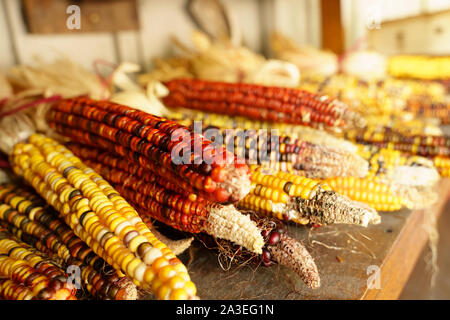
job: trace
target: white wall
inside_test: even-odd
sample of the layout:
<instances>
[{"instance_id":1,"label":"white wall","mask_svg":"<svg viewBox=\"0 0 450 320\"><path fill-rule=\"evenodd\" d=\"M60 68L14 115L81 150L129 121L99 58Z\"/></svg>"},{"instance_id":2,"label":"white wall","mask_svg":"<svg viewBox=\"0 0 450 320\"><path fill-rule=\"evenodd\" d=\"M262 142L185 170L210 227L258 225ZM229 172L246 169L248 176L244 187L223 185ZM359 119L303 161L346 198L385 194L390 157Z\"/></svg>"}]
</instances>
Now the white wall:
<instances>
[{"instance_id":1,"label":"white wall","mask_svg":"<svg viewBox=\"0 0 450 320\"><path fill-rule=\"evenodd\" d=\"M376 26L370 23L374 18L381 22L381 28L383 28L382 22L392 20L419 15L419 14L429 12L435 12L447 9L450 9L450 0L342 0L342 12L345 31L346 48L349 49L359 45L363 45L368 33L369 29ZM423 46L419 41L415 42Z\"/></svg>"},{"instance_id":2,"label":"white wall","mask_svg":"<svg viewBox=\"0 0 450 320\"><path fill-rule=\"evenodd\" d=\"M15 63L28 63L33 61L33 57L37 55L50 60L58 53L62 53L86 67L91 69L93 61L99 58L112 62L126 61L137 62L149 68L153 57L168 55L171 51L170 35L175 35L189 45L191 32L194 26L184 9L186 0L138 0L139 21L141 27L139 31L112 33L96 33L53 35L38 35L28 34L22 18L20 0L0 0L0 68L5 69ZM267 41L271 31L278 30L292 37L299 43L320 46L320 9L318 0L221 0L225 5L238 24L243 43L254 51L269 53L267 49Z\"/></svg>"}]
</instances>

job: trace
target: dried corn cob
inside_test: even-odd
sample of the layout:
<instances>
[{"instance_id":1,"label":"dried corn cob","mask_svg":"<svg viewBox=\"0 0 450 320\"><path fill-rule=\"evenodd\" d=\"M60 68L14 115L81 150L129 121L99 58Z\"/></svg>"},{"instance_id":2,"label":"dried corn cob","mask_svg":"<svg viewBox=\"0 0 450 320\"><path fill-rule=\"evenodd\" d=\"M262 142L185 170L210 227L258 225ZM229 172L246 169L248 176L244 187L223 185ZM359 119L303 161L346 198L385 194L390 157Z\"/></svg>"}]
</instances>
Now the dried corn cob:
<instances>
[{"instance_id":1,"label":"dried corn cob","mask_svg":"<svg viewBox=\"0 0 450 320\"><path fill-rule=\"evenodd\" d=\"M87 98L77 98L63 101L53 107L48 114L48 120L51 126L60 133L81 142L112 150L136 163L168 174L174 184L181 180L190 185L191 190L199 191L202 196L213 201L223 203L238 201L248 193L250 185L248 174L248 167L244 164L239 164L234 156L223 147L213 148L210 141L180 125L174 122L120 105L92 100Z\"/></svg>"},{"instance_id":2,"label":"dried corn cob","mask_svg":"<svg viewBox=\"0 0 450 320\"><path fill-rule=\"evenodd\" d=\"M237 157L246 160L248 164L257 164L275 170L290 172L312 178L322 178L338 176L350 176L363 177L367 175L368 171L368 162L357 155L342 149L338 149L314 144L300 139L292 138L288 135L279 135L275 132L268 133L266 130L255 131L257 130L234 129L220 129L217 127L208 126L203 128L203 134L209 139L214 138L214 144L218 144L222 141L228 150L234 152ZM194 127L197 123L192 123L190 128Z\"/></svg>"},{"instance_id":3,"label":"dried corn cob","mask_svg":"<svg viewBox=\"0 0 450 320\"><path fill-rule=\"evenodd\" d=\"M0 277L5 277L19 284L19 283L29 288L33 296L39 299L50 300L76 300L75 296L76 288L67 282L67 278L64 272L50 261L33 252L30 247L24 244L16 241L9 236L5 229L0 229ZM11 290L15 286L9 283ZM3 293L8 296L7 292Z\"/></svg>"},{"instance_id":4,"label":"dried corn cob","mask_svg":"<svg viewBox=\"0 0 450 320\"><path fill-rule=\"evenodd\" d=\"M41 196L58 211L63 219L74 231L76 235L86 243L101 257L118 271L122 271L138 285L153 291L159 299L183 299L196 298L196 287L190 280L185 267L165 245L156 239L139 217L137 213L104 179L84 164L67 149L53 140L38 134L33 134L27 143L16 143L12 157L12 163L15 173L25 178Z\"/></svg>"},{"instance_id":5,"label":"dried corn cob","mask_svg":"<svg viewBox=\"0 0 450 320\"><path fill-rule=\"evenodd\" d=\"M162 100L169 107L180 107L237 116L243 116L256 120L307 125L315 127L342 128L354 126L363 127L366 123L360 116L350 110L340 102L302 90L288 88L268 87L259 85L213 82L191 79L170 80L164 84L169 88L169 95Z\"/></svg>"},{"instance_id":6,"label":"dried corn cob","mask_svg":"<svg viewBox=\"0 0 450 320\"><path fill-rule=\"evenodd\" d=\"M54 261L58 261L66 269L71 265L80 267L83 286L92 296L98 299L132 300L137 298L137 288L127 277L119 277L112 267L108 265L99 257L83 242L73 232L66 224L57 217L57 213L51 208L47 206L43 200L32 192L13 185L0 185L0 222L11 233L19 239L51 257Z\"/></svg>"},{"instance_id":7,"label":"dried corn cob","mask_svg":"<svg viewBox=\"0 0 450 320\"><path fill-rule=\"evenodd\" d=\"M284 221L292 221L299 224L317 224L321 225L337 223L357 224L366 226L370 223L376 224L380 222L380 218L374 210L366 206L351 200L334 192L326 183L289 173L273 171L262 167L255 166L251 166L252 178L252 191L239 204L240 207L255 211L261 214L269 215Z\"/></svg>"},{"instance_id":8,"label":"dried corn cob","mask_svg":"<svg viewBox=\"0 0 450 320\"><path fill-rule=\"evenodd\" d=\"M204 234L198 234L197 237L207 248L219 251L219 259L226 259L220 263L227 265L227 262L244 263L250 262L268 267L275 264L285 265L297 273L309 288L316 288L320 287L320 279L316 264L305 247L298 241L289 236L281 222L273 219L261 218L251 212L243 212L251 217L252 220L256 222L264 238L265 244L261 255L256 255L242 247L234 245L227 240L221 239L213 238Z\"/></svg>"},{"instance_id":9,"label":"dried corn cob","mask_svg":"<svg viewBox=\"0 0 450 320\"><path fill-rule=\"evenodd\" d=\"M244 216L232 206L226 206L212 203L184 189L182 184L177 185L167 180L161 172L144 170L147 169L132 164L117 156L107 154L101 150L87 147L74 143L69 143L68 147L79 157L103 176L142 214L146 214L176 229L192 233L205 232L219 238L227 239L245 247L249 250L261 254L263 240L255 224L248 217Z\"/></svg>"},{"instance_id":10,"label":"dried corn cob","mask_svg":"<svg viewBox=\"0 0 450 320\"><path fill-rule=\"evenodd\" d=\"M337 138L333 135L321 130L317 130L306 126L278 123L263 122L241 117L232 117L221 114L209 113L196 110L180 109L170 109L167 117L180 123L186 126L190 126L193 121L201 121L203 126L211 126L218 127L223 129L227 128L253 130L266 129L276 129L281 134L288 135L293 139L298 139L319 145L327 146L332 148L345 150L354 154L357 150L355 145L345 139Z\"/></svg>"},{"instance_id":11,"label":"dried corn cob","mask_svg":"<svg viewBox=\"0 0 450 320\"><path fill-rule=\"evenodd\" d=\"M343 177L338 177L324 180L332 189L347 196L351 199L368 204L371 207L379 211L396 211L404 207L410 208L410 209L427 207L436 201L436 194L432 191L427 189L423 190L419 190L415 188L388 183L383 182L376 178L371 177L365 178Z\"/></svg>"}]
</instances>

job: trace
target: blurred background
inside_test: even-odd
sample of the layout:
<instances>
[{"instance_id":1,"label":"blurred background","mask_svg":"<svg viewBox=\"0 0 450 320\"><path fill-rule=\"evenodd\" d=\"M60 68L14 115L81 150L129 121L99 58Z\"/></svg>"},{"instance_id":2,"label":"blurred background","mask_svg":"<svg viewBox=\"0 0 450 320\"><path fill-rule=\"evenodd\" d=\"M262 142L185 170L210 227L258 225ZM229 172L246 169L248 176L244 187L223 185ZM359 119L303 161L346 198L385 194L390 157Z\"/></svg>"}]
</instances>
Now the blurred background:
<instances>
[{"instance_id":1,"label":"blurred background","mask_svg":"<svg viewBox=\"0 0 450 320\"><path fill-rule=\"evenodd\" d=\"M45 63L63 57L104 78L110 71L125 62L124 72L134 74L130 77L141 85L178 76L185 76L216 80L253 82L274 85L298 86L310 90L326 89L345 101L358 101L354 108L362 108L369 122L391 121L399 110L416 114L438 109L420 107L414 108L412 101L425 98L429 105L448 100L450 73L450 0L199 0L195 1L179 0L82 0L76 1L54 0L0 0L0 73L7 74L13 87L26 87L35 75L28 68L10 70L14 66L37 65L50 74L50 65L44 68ZM425 248L400 298L407 299L450 299L450 236L447 231L450 227L449 206L448 202L439 221L438 261L439 273L431 286L430 247ZM447 103L440 111L430 111L432 118L421 130L427 134L439 130L439 134L448 134L449 112ZM412 79L413 82L395 82L395 79ZM123 82L117 81L115 85L125 89ZM37 77L36 83L47 79ZM443 176L450 174L439 169ZM345 90L349 86L355 90Z\"/></svg>"},{"instance_id":2,"label":"blurred background","mask_svg":"<svg viewBox=\"0 0 450 320\"><path fill-rule=\"evenodd\" d=\"M37 53L49 58L60 51L86 67L91 67L92 61L100 57L111 62L125 61L138 63L149 69L153 58L170 54L173 49L170 36L175 35L189 45L192 30L199 29L186 10L186 0L123 0L101 1L2 0L0 8L0 41L2 48L0 55L0 65L4 68L20 63L29 63ZM250 49L271 56L270 39L272 32L276 31L292 39L298 45L329 49L338 54L359 49L372 49L385 54L421 54L444 55L450 53L450 0L343 0L339 1L315 0L227 0L222 2L232 21L235 39ZM81 30L67 29L65 23L68 16L65 9L72 3L84 5ZM203 20L208 21L208 11L204 10Z\"/></svg>"}]
</instances>

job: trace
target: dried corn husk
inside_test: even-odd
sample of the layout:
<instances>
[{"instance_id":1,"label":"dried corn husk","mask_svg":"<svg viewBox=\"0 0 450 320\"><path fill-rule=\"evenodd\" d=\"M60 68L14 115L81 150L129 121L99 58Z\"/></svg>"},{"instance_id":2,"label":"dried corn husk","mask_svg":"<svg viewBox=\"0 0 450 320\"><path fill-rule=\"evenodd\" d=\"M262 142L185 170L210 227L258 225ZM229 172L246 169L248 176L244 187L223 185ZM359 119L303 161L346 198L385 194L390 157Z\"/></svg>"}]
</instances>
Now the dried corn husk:
<instances>
[{"instance_id":1,"label":"dried corn husk","mask_svg":"<svg viewBox=\"0 0 450 320\"><path fill-rule=\"evenodd\" d=\"M306 46L299 46L291 39L276 32L272 34L270 42L272 51L274 52L276 58L285 61L289 62L297 66L302 74L312 76L320 75L325 77L330 76L338 72L338 58L334 53L327 51L320 50Z\"/></svg>"},{"instance_id":2,"label":"dried corn husk","mask_svg":"<svg viewBox=\"0 0 450 320\"><path fill-rule=\"evenodd\" d=\"M98 77L65 57L61 57L50 63L44 61L37 57L34 66L28 65L19 65L11 68L8 73L8 80L16 87L23 90L30 89L40 89L44 97L55 95L60 95L65 98L73 97L86 94L93 98L97 99L104 98L105 94L108 94Z\"/></svg>"},{"instance_id":3,"label":"dried corn husk","mask_svg":"<svg viewBox=\"0 0 450 320\"><path fill-rule=\"evenodd\" d=\"M188 77L214 81L237 82L251 83L275 86L285 86L294 87L298 86L300 79L300 74L297 68L292 64L278 60L267 60L262 56L257 54L242 46L236 45L227 39L213 41L206 35L196 30L192 36L192 41L194 45L194 49L189 49L179 41L173 38L174 45L182 52L181 56L176 59L158 60L155 63L155 68L149 73L139 76L139 84L146 84L151 80L165 81L176 78Z\"/></svg>"}]
</instances>

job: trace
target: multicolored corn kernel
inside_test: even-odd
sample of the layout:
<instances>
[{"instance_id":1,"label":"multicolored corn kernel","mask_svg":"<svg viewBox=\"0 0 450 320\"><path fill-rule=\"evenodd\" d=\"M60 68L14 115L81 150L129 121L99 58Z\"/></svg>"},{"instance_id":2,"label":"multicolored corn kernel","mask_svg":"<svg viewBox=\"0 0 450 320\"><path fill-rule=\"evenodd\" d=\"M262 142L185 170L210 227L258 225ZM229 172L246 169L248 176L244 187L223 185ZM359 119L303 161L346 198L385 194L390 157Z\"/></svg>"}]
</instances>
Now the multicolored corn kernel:
<instances>
[{"instance_id":1,"label":"multicolored corn kernel","mask_svg":"<svg viewBox=\"0 0 450 320\"><path fill-rule=\"evenodd\" d=\"M301 124L316 127L340 128L351 126L363 127L366 123L360 116L351 111L343 104L335 100L330 100L325 96L321 96L304 90L239 83L232 83L214 82L192 79L176 79L165 83L171 93L162 100L169 107L175 108L179 107L236 116L243 116L254 120L281 123Z\"/></svg>"}]
</instances>

